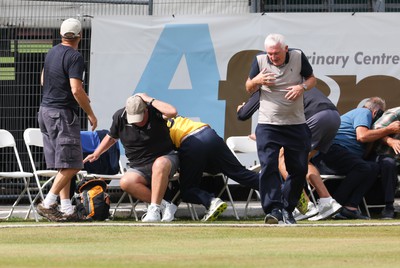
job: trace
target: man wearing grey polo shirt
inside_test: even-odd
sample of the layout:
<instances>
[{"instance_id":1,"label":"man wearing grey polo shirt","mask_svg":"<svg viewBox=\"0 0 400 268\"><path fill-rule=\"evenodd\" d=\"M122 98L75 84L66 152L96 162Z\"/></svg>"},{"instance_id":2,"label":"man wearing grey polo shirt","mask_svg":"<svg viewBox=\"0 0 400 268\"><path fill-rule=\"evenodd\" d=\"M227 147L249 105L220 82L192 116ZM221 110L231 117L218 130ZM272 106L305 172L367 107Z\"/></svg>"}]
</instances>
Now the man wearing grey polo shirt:
<instances>
[{"instance_id":1,"label":"man wearing grey polo shirt","mask_svg":"<svg viewBox=\"0 0 400 268\"><path fill-rule=\"evenodd\" d=\"M266 53L261 53L256 56L252 64L249 76L246 82L246 92L251 93L261 89L260 104L258 124L256 130L258 155L261 163L260 184L260 190L261 202L263 209L266 214L265 223L270 224L276 224L282 221L286 224L296 224L292 213L297 204L305 183L305 178L307 173L308 155L311 144L311 134L305 120L303 100L303 92L314 87L316 83L312 68L303 52L297 49L289 49L282 34L269 34L264 41ZM279 150L284 147L285 162L288 173L286 181L282 182L278 167Z\"/></svg>"}]
</instances>

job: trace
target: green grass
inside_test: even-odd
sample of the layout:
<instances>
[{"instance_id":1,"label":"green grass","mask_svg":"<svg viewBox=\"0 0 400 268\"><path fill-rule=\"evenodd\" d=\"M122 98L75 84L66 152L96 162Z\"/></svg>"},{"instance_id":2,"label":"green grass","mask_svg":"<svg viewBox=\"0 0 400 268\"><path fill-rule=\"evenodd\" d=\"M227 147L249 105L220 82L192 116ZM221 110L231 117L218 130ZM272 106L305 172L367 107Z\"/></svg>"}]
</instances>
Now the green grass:
<instances>
[{"instance_id":1,"label":"green grass","mask_svg":"<svg viewBox=\"0 0 400 268\"><path fill-rule=\"evenodd\" d=\"M395 225L371 226L365 224L372 223L376 224L383 221L348 221L339 223L353 224L361 223L357 226L339 226L337 221L326 221L322 227L320 223L312 225L299 224L295 227L266 226L259 220L238 222L221 220L211 224L204 225L188 221L180 221L169 224L142 225L138 222L115 221L98 224L67 224L56 225L48 223L20 222L0 222L0 267L340 267L398 267L400 260L400 225L398 221L384 221Z\"/></svg>"}]
</instances>

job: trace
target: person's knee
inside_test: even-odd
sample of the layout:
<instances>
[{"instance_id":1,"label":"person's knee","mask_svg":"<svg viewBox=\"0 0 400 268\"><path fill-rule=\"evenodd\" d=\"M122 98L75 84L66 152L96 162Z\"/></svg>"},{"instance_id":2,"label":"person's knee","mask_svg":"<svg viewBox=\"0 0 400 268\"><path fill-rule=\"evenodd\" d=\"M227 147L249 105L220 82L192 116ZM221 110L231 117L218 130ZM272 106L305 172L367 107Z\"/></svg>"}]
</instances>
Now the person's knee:
<instances>
[{"instance_id":1,"label":"person's knee","mask_svg":"<svg viewBox=\"0 0 400 268\"><path fill-rule=\"evenodd\" d=\"M380 159L379 163L382 168L397 169L396 160L394 158L390 157L384 157Z\"/></svg>"},{"instance_id":2,"label":"person's knee","mask_svg":"<svg viewBox=\"0 0 400 268\"><path fill-rule=\"evenodd\" d=\"M141 178L137 176L130 176L124 175L120 180L120 187L123 191L127 191L129 189L133 189L138 188L134 186L137 184L141 184L146 185L146 182L144 178Z\"/></svg>"},{"instance_id":3,"label":"person's knee","mask_svg":"<svg viewBox=\"0 0 400 268\"><path fill-rule=\"evenodd\" d=\"M170 160L168 158L164 157L158 157L153 164L152 169L153 174L156 173L160 173L169 174L171 170L172 165Z\"/></svg>"},{"instance_id":4,"label":"person's knee","mask_svg":"<svg viewBox=\"0 0 400 268\"><path fill-rule=\"evenodd\" d=\"M66 168L64 169L60 169L59 172L64 176L68 178L72 178L71 179L80 171L80 169Z\"/></svg>"}]
</instances>

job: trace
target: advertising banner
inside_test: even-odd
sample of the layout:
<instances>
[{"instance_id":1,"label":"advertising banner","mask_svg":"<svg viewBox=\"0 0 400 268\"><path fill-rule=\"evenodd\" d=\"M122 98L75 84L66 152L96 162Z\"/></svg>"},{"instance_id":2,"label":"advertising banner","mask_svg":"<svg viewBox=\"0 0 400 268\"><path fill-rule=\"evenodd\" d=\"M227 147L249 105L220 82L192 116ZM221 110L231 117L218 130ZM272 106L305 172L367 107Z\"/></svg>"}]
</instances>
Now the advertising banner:
<instances>
[{"instance_id":1,"label":"advertising banner","mask_svg":"<svg viewBox=\"0 0 400 268\"><path fill-rule=\"evenodd\" d=\"M239 122L236 117L236 107L249 98L244 85L249 73L251 61L257 53L264 50L264 39L270 33L280 33L284 35L289 47L302 49L313 67L315 75L318 79L317 87L327 95L337 106L341 114L358 106L361 101L372 96L380 96L386 100L388 109L400 105L400 69L399 30L396 26L400 18L398 13L276 13L274 14L247 14L239 16L178 16L164 17L116 16L94 17L92 25L92 35L90 67L90 96L94 110L99 119L99 127L109 129L113 112L124 106L127 97L138 92L144 92L153 97L170 103L176 107L181 115L208 123L224 138L234 135L246 135L252 132L257 122L256 114L249 122Z\"/></svg>"}]
</instances>

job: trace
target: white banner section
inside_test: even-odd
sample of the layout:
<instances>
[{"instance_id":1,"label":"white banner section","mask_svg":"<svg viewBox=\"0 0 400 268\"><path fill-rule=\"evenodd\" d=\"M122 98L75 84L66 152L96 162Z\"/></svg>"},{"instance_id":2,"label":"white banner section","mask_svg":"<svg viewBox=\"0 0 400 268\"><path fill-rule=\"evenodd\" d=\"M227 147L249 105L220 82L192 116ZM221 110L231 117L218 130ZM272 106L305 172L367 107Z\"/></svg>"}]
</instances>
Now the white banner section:
<instances>
[{"instance_id":1,"label":"white banner section","mask_svg":"<svg viewBox=\"0 0 400 268\"><path fill-rule=\"evenodd\" d=\"M400 73L399 26L400 14L394 13L339 13L288 13L286 14L252 14L240 16L221 16L131 17L117 16L97 17L93 19L90 67L90 96L94 110L99 120L99 128L109 129L113 113L124 106L127 97L137 92L145 92L149 95L172 104L176 107L181 115L209 123L223 138L226 115L226 100L219 97L219 82L227 79L228 63L235 54L247 50L264 50L263 45L266 35L275 32L285 35L289 47L302 49L313 65L315 76L329 86L331 99L336 105L340 95L340 87L331 76L356 76L356 82L370 76L383 75L399 79ZM245 78L241 85L244 91ZM232 95L238 94L232 90Z\"/></svg>"}]
</instances>

